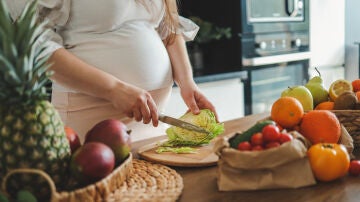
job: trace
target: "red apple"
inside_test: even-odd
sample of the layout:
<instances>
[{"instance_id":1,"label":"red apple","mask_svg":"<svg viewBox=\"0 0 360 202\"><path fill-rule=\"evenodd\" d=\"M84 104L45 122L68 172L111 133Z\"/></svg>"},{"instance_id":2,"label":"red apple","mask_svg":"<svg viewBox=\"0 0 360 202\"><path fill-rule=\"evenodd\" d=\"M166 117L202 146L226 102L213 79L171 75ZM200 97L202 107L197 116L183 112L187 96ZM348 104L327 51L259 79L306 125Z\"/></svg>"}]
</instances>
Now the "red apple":
<instances>
[{"instance_id":1,"label":"red apple","mask_svg":"<svg viewBox=\"0 0 360 202\"><path fill-rule=\"evenodd\" d=\"M80 184L86 184L93 183L105 177L112 172L115 166L115 157L113 151L106 145L102 143L98 142L93 142L91 143L85 144L75 151L75 152L72 156L70 164L70 168L71 174L75 179L77 179Z\"/></svg>"},{"instance_id":2,"label":"red apple","mask_svg":"<svg viewBox=\"0 0 360 202\"><path fill-rule=\"evenodd\" d=\"M115 154L116 164L117 165L124 161L128 157L131 150L131 139L126 125L122 122L118 120L114 119L107 119L98 123L92 128L88 131L85 137L85 144L92 142L101 142L105 144L111 148Z\"/></svg>"},{"instance_id":3,"label":"red apple","mask_svg":"<svg viewBox=\"0 0 360 202\"><path fill-rule=\"evenodd\" d=\"M70 145L72 155L81 145L80 140L78 135L71 127L67 126L64 127L67 139Z\"/></svg>"}]
</instances>

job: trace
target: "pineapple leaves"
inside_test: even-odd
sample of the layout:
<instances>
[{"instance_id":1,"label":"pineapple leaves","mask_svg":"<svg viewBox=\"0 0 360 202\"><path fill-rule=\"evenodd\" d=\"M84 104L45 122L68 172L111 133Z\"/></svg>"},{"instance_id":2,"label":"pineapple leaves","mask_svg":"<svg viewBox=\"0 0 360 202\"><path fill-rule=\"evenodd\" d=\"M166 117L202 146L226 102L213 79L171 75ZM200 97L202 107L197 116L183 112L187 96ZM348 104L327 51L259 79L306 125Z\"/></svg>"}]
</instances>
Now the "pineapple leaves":
<instances>
[{"instance_id":1,"label":"pineapple leaves","mask_svg":"<svg viewBox=\"0 0 360 202\"><path fill-rule=\"evenodd\" d=\"M46 40L45 36L49 30L45 28L46 22L39 23L39 20L37 14L37 0L28 2L19 17L13 21L5 1L0 0L0 5L0 88L0 103L11 104L17 102L32 102L38 100L42 100L47 98L45 87L46 84L50 82L49 78L51 74L48 70L49 66L48 61L47 49L45 44Z\"/></svg>"}]
</instances>

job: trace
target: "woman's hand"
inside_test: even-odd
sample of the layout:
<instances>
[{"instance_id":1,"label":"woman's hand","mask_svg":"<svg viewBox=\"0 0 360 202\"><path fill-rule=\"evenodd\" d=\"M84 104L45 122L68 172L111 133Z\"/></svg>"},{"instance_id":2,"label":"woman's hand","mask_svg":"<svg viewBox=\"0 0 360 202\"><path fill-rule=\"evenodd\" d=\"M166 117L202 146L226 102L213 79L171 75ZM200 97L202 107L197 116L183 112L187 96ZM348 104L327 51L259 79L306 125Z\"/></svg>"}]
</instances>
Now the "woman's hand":
<instances>
[{"instance_id":1,"label":"woman's hand","mask_svg":"<svg viewBox=\"0 0 360 202\"><path fill-rule=\"evenodd\" d=\"M155 102L149 92L137 87L130 84L120 83L114 87L111 93L111 99L114 106L117 109L124 112L128 117L133 118L138 122L142 120L144 124L148 124L151 120L155 128L158 124L158 112Z\"/></svg>"},{"instance_id":2,"label":"woman's hand","mask_svg":"<svg viewBox=\"0 0 360 202\"><path fill-rule=\"evenodd\" d=\"M215 108L212 104L201 92L198 88L193 79L192 70L191 66L187 52L185 42L181 35L176 35L174 42L166 46L170 57L175 82L179 86L181 91L181 95L185 103L191 112L195 114L199 114L201 109L208 109L214 112L217 122L218 120L218 116L216 112Z\"/></svg>"},{"instance_id":3,"label":"woman's hand","mask_svg":"<svg viewBox=\"0 0 360 202\"><path fill-rule=\"evenodd\" d=\"M194 82L190 82L190 83L186 85L182 85L180 89L182 98L189 109L193 114L198 114L200 113L200 109L209 109L214 112L217 122L218 120L218 116L214 106L205 96L199 89L195 83Z\"/></svg>"}]
</instances>

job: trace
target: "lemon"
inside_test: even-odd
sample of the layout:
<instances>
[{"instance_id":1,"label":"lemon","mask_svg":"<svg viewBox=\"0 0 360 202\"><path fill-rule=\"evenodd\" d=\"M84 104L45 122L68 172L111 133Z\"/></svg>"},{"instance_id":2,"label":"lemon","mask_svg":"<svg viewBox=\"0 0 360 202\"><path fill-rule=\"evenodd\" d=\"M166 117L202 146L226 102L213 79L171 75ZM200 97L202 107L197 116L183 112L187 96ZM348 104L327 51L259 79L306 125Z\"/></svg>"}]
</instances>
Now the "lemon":
<instances>
[{"instance_id":1,"label":"lemon","mask_svg":"<svg viewBox=\"0 0 360 202\"><path fill-rule=\"evenodd\" d=\"M332 101L335 101L338 97L341 94L347 91L351 91L352 93L353 89L352 84L348 81L344 79L339 79L335 81L330 85L329 91L329 95Z\"/></svg>"}]
</instances>

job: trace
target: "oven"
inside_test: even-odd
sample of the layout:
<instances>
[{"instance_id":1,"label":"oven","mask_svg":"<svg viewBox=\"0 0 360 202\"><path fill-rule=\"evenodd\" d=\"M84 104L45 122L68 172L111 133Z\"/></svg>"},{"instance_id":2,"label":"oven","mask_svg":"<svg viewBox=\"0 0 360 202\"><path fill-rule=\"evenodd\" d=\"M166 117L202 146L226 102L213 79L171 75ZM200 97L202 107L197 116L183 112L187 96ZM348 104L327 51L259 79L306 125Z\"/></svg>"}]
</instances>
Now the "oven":
<instances>
[{"instance_id":1,"label":"oven","mask_svg":"<svg viewBox=\"0 0 360 202\"><path fill-rule=\"evenodd\" d=\"M200 0L195 1L189 0L183 0L180 9L185 17L194 15L211 22L220 27L230 27L232 31L232 37L229 39L223 39L211 42L203 45L204 69L202 74L215 74L224 72L247 71L248 78L243 80L244 85L245 111L245 115L270 111L272 104L288 86L299 85L303 85L308 79L308 68L310 55L309 48L309 0L243 0L221 1L223 2Z\"/></svg>"}]
</instances>

